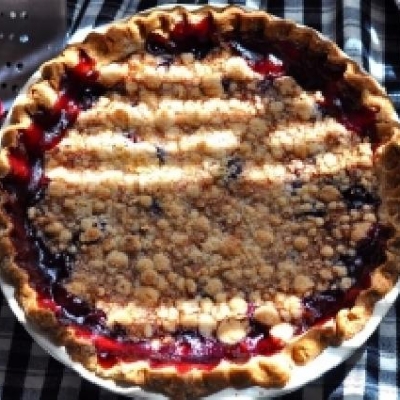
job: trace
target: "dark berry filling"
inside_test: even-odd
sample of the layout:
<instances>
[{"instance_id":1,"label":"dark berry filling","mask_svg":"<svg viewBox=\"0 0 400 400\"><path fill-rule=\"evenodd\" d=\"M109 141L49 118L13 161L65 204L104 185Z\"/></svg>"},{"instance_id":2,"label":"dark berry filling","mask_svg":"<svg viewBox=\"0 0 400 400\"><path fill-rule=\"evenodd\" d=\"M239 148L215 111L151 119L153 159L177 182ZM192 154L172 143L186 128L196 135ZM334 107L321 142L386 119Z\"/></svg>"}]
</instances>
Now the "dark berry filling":
<instances>
[{"instance_id":1,"label":"dark berry filling","mask_svg":"<svg viewBox=\"0 0 400 400\"><path fill-rule=\"evenodd\" d=\"M95 61L87 55L88 54L81 49L80 54L79 63L73 68L67 70L61 83L61 90L66 99L64 100L68 104L73 104L80 109L85 110L91 107L96 100L105 92L105 88L97 82L99 73L95 68Z\"/></svg>"},{"instance_id":2,"label":"dark berry filling","mask_svg":"<svg viewBox=\"0 0 400 400\"><path fill-rule=\"evenodd\" d=\"M160 166L164 165L166 162L167 153L166 153L165 149L159 146L156 146L156 155L159 161Z\"/></svg>"},{"instance_id":3,"label":"dark berry filling","mask_svg":"<svg viewBox=\"0 0 400 400\"><path fill-rule=\"evenodd\" d=\"M231 47L246 60L254 70L271 78L275 78L284 75L293 76L300 85L306 90L323 90L331 82L335 82L342 78L345 69L344 65L337 65L328 61L327 54L320 52L316 52L302 45L290 42L284 39L271 39L263 38L264 34L260 33L259 38L255 35L250 37L240 36L230 41Z\"/></svg>"},{"instance_id":4,"label":"dark berry filling","mask_svg":"<svg viewBox=\"0 0 400 400\"><path fill-rule=\"evenodd\" d=\"M362 105L360 106L355 99L359 98L359 94L355 93L354 89L348 87L344 88L340 87L339 83L335 82L329 82L323 93L324 95L324 100L319 106L323 114L331 116L335 118L347 128L362 137L368 139L374 150L379 144L379 138L377 134L375 122L376 122L376 113L380 110L372 109Z\"/></svg>"},{"instance_id":5,"label":"dark berry filling","mask_svg":"<svg viewBox=\"0 0 400 400\"><path fill-rule=\"evenodd\" d=\"M79 114L80 110L87 110L106 90L97 82L98 76L94 62L85 52L81 51L78 65L66 71L60 86L60 96L51 111L39 110L32 117L32 126L20 132L20 145L9 152L10 174L0 183L8 193L5 208L14 226L11 237L18 251L16 262L29 273L31 285L37 290L39 305L53 311L61 323L75 328L77 334L91 339L96 347L99 362L105 367L110 367L121 361L149 360L153 366L173 365L183 372L193 367L212 368L224 359L240 362L246 361L253 355L270 355L282 349L283 343L269 334L268 328L256 323L252 317L253 310L249 309L250 331L247 337L235 345L226 345L213 338L205 338L196 331L179 331L169 337L160 337L158 347L149 340L131 340L120 326L107 327L105 313L64 289L63 283L70 275L75 260L67 253L52 254L46 246L42 237L29 222L26 209L40 200L47 186L47 180L43 171L43 153L57 146ZM340 88L339 82L344 72L344 66L330 63L325 53L319 54L284 41L271 41L246 38L234 38L229 41L231 48L245 59L254 70L264 76L264 84L269 85L270 81L284 74L292 75L305 89L323 91L326 101L319 106L323 112L333 116L350 129L375 143L375 111L354 105ZM371 230L367 238L359 242L355 257L341 259L349 270L349 275L358 279L349 291L332 290L310 296L303 300L304 312L302 320L296 328L299 333L313 325L334 316L340 308L352 306L360 291L370 285L369 273L385 260L385 245L392 232L377 223ZM146 43L147 52L166 58L184 52L192 52L197 59L203 59L213 48L214 25L210 16L197 23L189 23L186 19L178 23L167 38L157 33L149 34ZM362 187L354 187L343 192L343 196L350 208L358 208L365 204L378 205L378 201ZM243 161L236 157L227 160L227 179L237 179L243 171ZM158 201L154 198L149 211L159 216L163 211ZM156 154L161 164L165 163L166 154L163 149L156 147ZM132 140L136 143L136 136L132 132ZM229 87L229 82L225 82L226 91ZM350 99L358 98L357 94Z\"/></svg>"},{"instance_id":6,"label":"dark berry filling","mask_svg":"<svg viewBox=\"0 0 400 400\"><path fill-rule=\"evenodd\" d=\"M139 143L141 140L139 136L138 135L135 130L131 130L125 133L124 134L125 137L130 140L134 143Z\"/></svg>"},{"instance_id":7,"label":"dark berry filling","mask_svg":"<svg viewBox=\"0 0 400 400\"><path fill-rule=\"evenodd\" d=\"M232 84L232 79L224 77L224 78L221 79L221 83L225 93L228 93L230 88L231 82Z\"/></svg>"},{"instance_id":8,"label":"dark berry filling","mask_svg":"<svg viewBox=\"0 0 400 400\"><path fill-rule=\"evenodd\" d=\"M253 355L271 355L283 348L283 344L280 340L266 334L265 329L261 331L252 330L248 336L236 345L225 345L213 338L205 338L196 331L180 331L175 333L172 338L160 338L160 343L157 347L152 346L150 341L143 340L137 342L125 340L121 337L115 339L103 336L89 334L98 350L98 360L105 367L111 367L120 361L129 362L145 359L149 360L153 367L175 366L181 372L185 372L193 368L212 369L223 359L241 363L248 361ZM87 336L87 332L80 331L82 335Z\"/></svg>"},{"instance_id":9,"label":"dark berry filling","mask_svg":"<svg viewBox=\"0 0 400 400\"><path fill-rule=\"evenodd\" d=\"M61 81L59 97L51 110L38 109L32 116L32 123L28 128L20 130L19 146L9 151L10 172L3 182L14 194L18 194L21 199L26 198L29 204L34 203L33 198L37 198L37 193L41 191L47 180L43 173L43 158L44 152L56 147L66 133L68 128L75 122L81 109L87 109L105 90L96 82L98 75L95 69L95 63L85 52L81 50L79 62L74 68L67 69ZM18 190L13 190L13 186L17 187Z\"/></svg>"},{"instance_id":10,"label":"dark berry filling","mask_svg":"<svg viewBox=\"0 0 400 400\"><path fill-rule=\"evenodd\" d=\"M362 280L365 272L369 272L374 267L383 263L386 260L385 253L386 242L394 233L391 228L377 224L370 229L367 237L358 242L355 256L342 256L341 260L347 268L349 276Z\"/></svg>"},{"instance_id":11,"label":"dark berry filling","mask_svg":"<svg viewBox=\"0 0 400 400\"><path fill-rule=\"evenodd\" d=\"M226 167L226 173L225 180L227 181L237 180L242 173L243 171L243 165L244 163L242 159L236 156L235 156L228 159Z\"/></svg>"},{"instance_id":12,"label":"dark berry filling","mask_svg":"<svg viewBox=\"0 0 400 400\"><path fill-rule=\"evenodd\" d=\"M66 70L65 74L61 80L60 85L60 94L52 110L39 109L32 117L32 123L30 127L21 131L21 143L29 154L40 156L45 151L52 149L61 141L67 130L76 120L81 109L85 110L91 107L92 103L106 90L97 83L98 74L94 68L94 61L83 51L81 51L79 62L74 68Z\"/></svg>"},{"instance_id":13,"label":"dark berry filling","mask_svg":"<svg viewBox=\"0 0 400 400\"><path fill-rule=\"evenodd\" d=\"M254 71L263 75L268 78L277 78L284 75L286 71L283 62L279 59L272 53L259 52L250 48L246 48L243 44L237 41L231 41L230 44L231 48L238 54L246 60L249 65Z\"/></svg>"},{"instance_id":14,"label":"dark berry filling","mask_svg":"<svg viewBox=\"0 0 400 400\"><path fill-rule=\"evenodd\" d=\"M393 235L393 231L389 228L380 224L376 224L371 227L366 238L358 242L356 249L356 255L351 257L350 256L342 257L341 261L347 266L349 277L356 279L354 284L349 290L345 291L338 289L328 290L324 292L315 294L303 299L304 312L301 324L298 328L298 332L303 332L311 326L328 320L336 315L338 311L344 308L352 307L359 293L363 290L368 289L371 283L370 278L370 274L375 267L383 263L386 259L385 251L387 240Z\"/></svg>"},{"instance_id":15,"label":"dark berry filling","mask_svg":"<svg viewBox=\"0 0 400 400\"><path fill-rule=\"evenodd\" d=\"M376 207L379 205L380 201L378 197L372 193L370 193L362 184L357 184L346 189L342 191L342 195L344 200L346 204L349 209L360 209L364 205L370 205Z\"/></svg>"},{"instance_id":16,"label":"dark berry filling","mask_svg":"<svg viewBox=\"0 0 400 400\"><path fill-rule=\"evenodd\" d=\"M150 207L149 209L151 213L155 216L161 216L163 213L163 209L158 200L154 198L152 198Z\"/></svg>"},{"instance_id":17,"label":"dark berry filling","mask_svg":"<svg viewBox=\"0 0 400 400\"><path fill-rule=\"evenodd\" d=\"M196 23L190 23L186 18L176 24L169 34L168 38L158 33L153 32L148 35L146 42L146 50L152 54L166 59L166 65L170 65L171 61L169 56L184 53L192 53L196 59L203 59L215 46L212 39L214 31L213 19L209 16Z\"/></svg>"}]
</instances>

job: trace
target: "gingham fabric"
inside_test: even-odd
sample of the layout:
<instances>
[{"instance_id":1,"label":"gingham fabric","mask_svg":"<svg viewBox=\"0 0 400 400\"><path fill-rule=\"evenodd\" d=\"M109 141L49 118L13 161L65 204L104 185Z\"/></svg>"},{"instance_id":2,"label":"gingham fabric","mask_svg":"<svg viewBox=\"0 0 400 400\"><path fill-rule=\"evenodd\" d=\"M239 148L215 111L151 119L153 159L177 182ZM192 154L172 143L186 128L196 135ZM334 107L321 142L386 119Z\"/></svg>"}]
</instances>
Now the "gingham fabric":
<instances>
[{"instance_id":1,"label":"gingham fabric","mask_svg":"<svg viewBox=\"0 0 400 400\"><path fill-rule=\"evenodd\" d=\"M343 0L339 1L329 0L254 0L235 2L251 7L264 9L275 15L285 17L316 28L332 39L352 57L358 61L384 85L395 104L398 112L400 111L400 11L395 0ZM30 337L15 319L0 294L0 400L76 400L114 400L123 398L87 382L46 354ZM335 400L340 399L351 400L368 399L389 400L400 399L400 356L397 351L400 334L400 300L389 311L377 330L364 346L349 359L317 380L290 394L283 396L282 400ZM68 20L71 34L81 28L100 25L140 10L166 3L165 1L113 0L68 0ZM200 0L196 4L207 3ZM217 1L220 5L226 2Z\"/></svg>"}]
</instances>

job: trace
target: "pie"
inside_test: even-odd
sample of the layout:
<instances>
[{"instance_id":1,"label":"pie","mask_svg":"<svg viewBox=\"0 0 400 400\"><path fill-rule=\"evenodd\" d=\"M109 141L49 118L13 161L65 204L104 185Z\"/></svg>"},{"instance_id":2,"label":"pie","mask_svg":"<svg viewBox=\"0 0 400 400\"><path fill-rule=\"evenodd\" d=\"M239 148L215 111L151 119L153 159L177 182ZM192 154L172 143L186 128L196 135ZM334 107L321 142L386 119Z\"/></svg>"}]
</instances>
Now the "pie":
<instances>
[{"instance_id":1,"label":"pie","mask_svg":"<svg viewBox=\"0 0 400 400\"><path fill-rule=\"evenodd\" d=\"M399 277L399 237L400 131L393 107L383 89L333 44L311 29L259 12L230 7L220 9L207 6L191 12L181 7L139 15L112 24L104 33L93 32L81 43L68 46L62 54L42 65L39 77L13 107L9 124L2 131L0 160L1 190L0 248L2 272L15 286L17 299L31 322L45 330L56 343L64 345L72 358L100 376L180 399L193 399L230 387L282 387L288 383L294 366L306 364L330 345L338 346L364 328L377 301L390 291Z\"/></svg>"}]
</instances>

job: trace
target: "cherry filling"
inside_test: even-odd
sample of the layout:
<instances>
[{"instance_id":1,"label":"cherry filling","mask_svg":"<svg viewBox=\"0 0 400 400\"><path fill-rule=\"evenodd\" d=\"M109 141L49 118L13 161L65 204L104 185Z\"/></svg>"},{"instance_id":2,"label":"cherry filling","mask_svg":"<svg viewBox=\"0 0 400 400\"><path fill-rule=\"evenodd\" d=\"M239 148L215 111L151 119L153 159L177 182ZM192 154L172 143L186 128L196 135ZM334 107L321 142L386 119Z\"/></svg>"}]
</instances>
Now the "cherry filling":
<instances>
[{"instance_id":1,"label":"cherry filling","mask_svg":"<svg viewBox=\"0 0 400 400\"><path fill-rule=\"evenodd\" d=\"M21 131L21 143L29 154L40 156L45 151L51 150L58 144L66 133L67 129L75 122L81 109L85 110L91 107L92 103L105 91L103 87L96 82L98 75L94 68L95 64L93 60L83 51L81 51L79 62L74 68L66 70L65 74L61 80L60 85L60 94L52 110L39 109L32 117L32 125L26 129Z\"/></svg>"},{"instance_id":2,"label":"cherry filling","mask_svg":"<svg viewBox=\"0 0 400 400\"><path fill-rule=\"evenodd\" d=\"M105 314L99 310L92 310L90 306L77 297L70 294L62 287L61 282L69 276L74 262L73 258L67 253L52 254L47 248L42 237L27 219L27 208L41 200L49 179L44 174L43 166L44 160L44 152L56 147L66 133L68 128L74 123L81 109L87 109L104 90L96 81L98 75L95 69L95 62L81 50L79 63L73 68L67 71L61 81L59 97L51 110L39 110L32 117L32 123L28 128L20 131L20 139L18 147L9 150L9 157L10 173L0 182L8 194L4 209L12 220L14 228L11 237L17 249L16 262L27 271L30 278L30 284L37 290L39 303L46 308L52 309L60 320L70 324L90 326L102 331L106 330L104 323Z\"/></svg>"},{"instance_id":3,"label":"cherry filling","mask_svg":"<svg viewBox=\"0 0 400 400\"><path fill-rule=\"evenodd\" d=\"M304 309L302 321L298 328L298 333L305 331L312 325L326 321L335 316L339 310L353 306L357 297L361 291L369 288L371 284L370 275L375 267L385 262L386 258L385 252L387 240L393 235L392 229L377 223L371 227L366 238L359 241L356 248L356 254L353 256L342 256L341 260L348 270L348 276L355 279L355 282L349 290L345 291L338 289L329 290L304 298L303 303Z\"/></svg>"},{"instance_id":4,"label":"cherry filling","mask_svg":"<svg viewBox=\"0 0 400 400\"><path fill-rule=\"evenodd\" d=\"M111 366L121 360L126 362L144 359L149 359L153 367L160 367L168 365L175 365L183 372L193 367L197 367L201 366L206 369L215 367L225 355L224 346L212 339L206 339L202 337L195 332L188 332L175 335L174 339L158 345L152 345L150 341L132 342L127 342L115 340L110 340L104 337L99 337L95 338L95 345L99 352L99 358L102 364Z\"/></svg>"},{"instance_id":5,"label":"cherry filling","mask_svg":"<svg viewBox=\"0 0 400 400\"><path fill-rule=\"evenodd\" d=\"M153 32L148 35L146 42L146 50L151 54L164 57L184 53L192 53L196 59L203 59L215 46L212 39L214 32L214 26L211 16L208 16L196 23L189 22L186 17L181 21L176 24L169 34L169 37L164 36L157 32Z\"/></svg>"},{"instance_id":6,"label":"cherry filling","mask_svg":"<svg viewBox=\"0 0 400 400\"><path fill-rule=\"evenodd\" d=\"M253 69L257 72L272 79L278 78L283 75L288 75L294 77L299 84L306 90L324 90L329 82L335 82L341 79L345 70L345 66L334 64L328 61L326 53L316 52L302 45L290 42L284 39L274 39L260 38L264 35L261 32L260 37L240 35L229 40L229 44L233 51L244 58Z\"/></svg>"},{"instance_id":7,"label":"cherry filling","mask_svg":"<svg viewBox=\"0 0 400 400\"><path fill-rule=\"evenodd\" d=\"M153 366L173 365L183 372L194 367L211 369L223 359L244 362L254 355L271 355L283 348L284 343L269 334L268 328L256 323L253 318L254 307L249 307L250 331L246 338L234 345L226 345L213 338L205 338L196 331L179 331L168 337L159 337L154 340L132 340L120 326L107 327L105 313L67 291L62 283L69 277L74 263L73 257L66 253L52 254L46 246L42 236L27 219L27 208L41 200L48 183L43 171L44 153L56 147L78 117L80 110L87 110L106 89L99 84L95 63L85 52L81 50L79 62L75 67L66 70L60 84L60 95L52 110L38 110L32 117L32 126L20 131L19 146L9 151L10 173L0 183L7 193L5 208L14 226L11 236L18 251L15 262L28 273L32 287L37 291L39 305L54 312L61 324L73 327L78 335L92 340L96 348L99 362L105 367L110 367L121 361L149 360ZM235 37L228 40L230 47L245 59L252 68L270 81L285 74L292 75L304 87L309 90L318 89L323 91L326 100L320 106L322 111L336 118L355 133L367 137L374 143L375 110L354 106L353 95L349 97L340 87L345 67L328 62L325 54L316 54L284 41L271 42L250 38ZM310 296L303 300L304 314L297 327L298 333L335 315L339 309L353 305L359 292L370 285L370 272L385 260L385 245L392 232L382 225L376 224L371 229L367 238L358 243L356 255L341 260L348 268L350 276L357 279L349 291L332 290ZM168 57L184 52L192 52L197 59L204 58L213 48L214 25L210 16L196 23L189 23L186 19L178 23L167 38L156 33L150 33L146 42L147 51L157 56ZM360 187L353 187L342 193L349 208L358 208L365 204L379 205L377 200ZM237 179L243 171L243 161L236 157L227 161L227 179ZM163 210L157 200L153 199L151 211L155 216L162 214ZM161 164L165 163L166 155L163 149L156 147L156 154Z\"/></svg>"},{"instance_id":8,"label":"cherry filling","mask_svg":"<svg viewBox=\"0 0 400 400\"><path fill-rule=\"evenodd\" d=\"M67 292L61 283L64 279L68 278L72 270L74 259L69 253L51 253L46 246L42 237L28 221L26 214L26 208L21 207L21 201L11 196L6 205L6 210L13 221L14 228L11 237L18 252L15 258L16 263L28 273L31 286L35 288L38 296L38 302L41 307L52 310L61 322L68 324L88 326L99 331L107 330L104 323L105 314L100 310L93 309L81 299Z\"/></svg>"},{"instance_id":9,"label":"cherry filling","mask_svg":"<svg viewBox=\"0 0 400 400\"><path fill-rule=\"evenodd\" d=\"M121 361L128 362L147 359L153 367L174 366L181 372L185 372L193 368L212 369L223 359L241 363L248 361L253 355L271 355L283 348L283 342L268 335L263 328L259 332L252 330L248 336L236 345L225 345L213 338L205 338L196 331L178 331L170 338L160 338L156 343L149 340L134 341L125 339L121 336L117 338L112 338L101 335L94 335L85 331L79 331L83 337L90 337L93 341L98 353L98 360L105 367L110 367Z\"/></svg>"},{"instance_id":10,"label":"cherry filling","mask_svg":"<svg viewBox=\"0 0 400 400\"><path fill-rule=\"evenodd\" d=\"M340 88L340 85L336 82L330 82L323 91L324 99L319 105L322 114L331 116L335 118L349 130L354 132L363 138L367 138L372 145L374 151L378 145L380 140L377 134L376 127L376 115L379 110L366 107L367 106L357 104L354 99L359 97L354 91L354 89L346 88Z\"/></svg>"},{"instance_id":11,"label":"cherry filling","mask_svg":"<svg viewBox=\"0 0 400 400\"><path fill-rule=\"evenodd\" d=\"M375 195L367 190L364 186L360 184L356 184L342 191L342 195L344 200L346 204L349 209L360 209L364 205L370 205L376 208L380 203L380 199Z\"/></svg>"},{"instance_id":12,"label":"cherry filling","mask_svg":"<svg viewBox=\"0 0 400 400\"><path fill-rule=\"evenodd\" d=\"M226 165L226 170L225 181L227 182L238 179L241 174L242 174L243 170L243 165L244 163L242 159L236 156L235 156L228 158Z\"/></svg>"},{"instance_id":13,"label":"cherry filling","mask_svg":"<svg viewBox=\"0 0 400 400\"><path fill-rule=\"evenodd\" d=\"M252 46L247 47L239 41L234 40L230 42L231 48L239 55L245 59L249 65L254 71L263 75L268 78L274 79L284 75L286 71L286 69L282 61L273 54L265 51L265 49L260 52L256 49L252 49Z\"/></svg>"}]
</instances>

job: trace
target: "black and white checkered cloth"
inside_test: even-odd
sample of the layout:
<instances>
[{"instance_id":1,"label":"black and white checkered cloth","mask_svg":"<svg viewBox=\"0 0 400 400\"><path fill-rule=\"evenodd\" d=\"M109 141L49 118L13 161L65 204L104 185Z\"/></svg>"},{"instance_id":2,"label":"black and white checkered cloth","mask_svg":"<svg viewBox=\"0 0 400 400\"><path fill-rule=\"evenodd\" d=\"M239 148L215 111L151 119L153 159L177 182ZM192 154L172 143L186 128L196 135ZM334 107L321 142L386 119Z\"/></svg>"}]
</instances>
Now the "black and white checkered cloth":
<instances>
[{"instance_id":1,"label":"black and white checkered cloth","mask_svg":"<svg viewBox=\"0 0 400 400\"><path fill-rule=\"evenodd\" d=\"M379 81L385 86L397 109L400 113L400 11L395 0L247 0L233 2L266 10L273 14L291 19L315 28L338 43L341 48L357 61ZM30 337L16 320L0 293L0 400L39 400L115 400L124 398L108 392L82 379L74 372L66 368L45 353ZM364 346L355 353L350 359L303 388L281 398L285 400L307 400L336 399L355 400L363 399L374 400L391 400L400 399L400 355L398 351L400 332L400 300L389 311L377 330ZM68 20L71 34L81 28L100 25L140 10L170 2L166 1L112 0L68 0ZM196 4L208 3L200 0ZM220 5L225 1L215 1Z\"/></svg>"}]
</instances>

